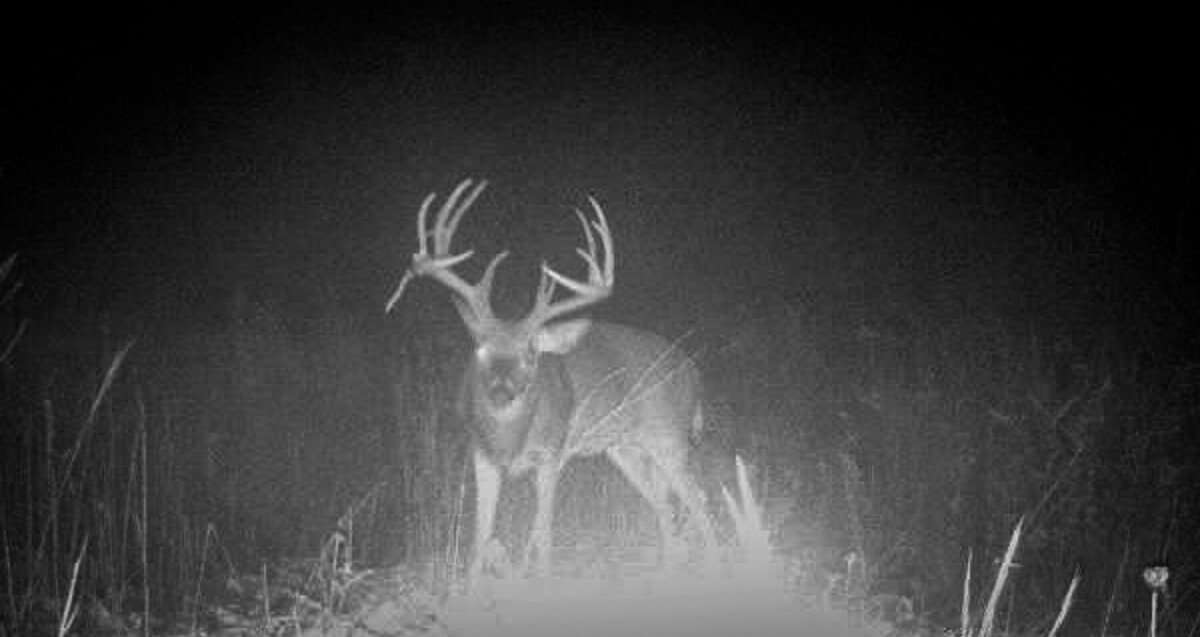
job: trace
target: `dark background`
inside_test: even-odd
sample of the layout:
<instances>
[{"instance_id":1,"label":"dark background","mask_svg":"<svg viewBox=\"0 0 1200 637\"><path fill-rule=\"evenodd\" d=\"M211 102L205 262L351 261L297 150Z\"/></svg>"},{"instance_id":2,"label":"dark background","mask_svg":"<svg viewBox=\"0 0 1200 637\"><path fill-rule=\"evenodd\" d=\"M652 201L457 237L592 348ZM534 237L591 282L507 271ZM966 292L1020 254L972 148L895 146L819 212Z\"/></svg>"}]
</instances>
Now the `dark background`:
<instances>
[{"instance_id":1,"label":"dark background","mask_svg":"<svg viewBox=\"0 0 1200 637\"><path fill-rule=\"evenodd\" d=\"M265 287L301 300L322 288L339 306L367 312L385 298L413 246L412 215L427 190L446 192L462 177L488 178L494 184L464 232L462 245L512 245L530 261L509 263L501 275L528 275L543 252L561 261L576 230L568 209L592 192L606 205L616 230L622 283L612 313L687 320L735 303L820 285L867 297L890 291L915 302L958 302L1023 318L1126 322L1151 311L1167 321L1191 318L1190 241L1180 191L1194 176L1184 43L1167 19L1075 25L968 20L958 25L848 27L774 15L617 19L599 14L518 17L473 12L382 16L331 12L230 17L122 14L51 17L9 25L23 36L7 45L3 172L4 248L22 252L31 293L48 313L107 311L137 326L210 318L234 286Z\"/></svg>"}]
</instances>

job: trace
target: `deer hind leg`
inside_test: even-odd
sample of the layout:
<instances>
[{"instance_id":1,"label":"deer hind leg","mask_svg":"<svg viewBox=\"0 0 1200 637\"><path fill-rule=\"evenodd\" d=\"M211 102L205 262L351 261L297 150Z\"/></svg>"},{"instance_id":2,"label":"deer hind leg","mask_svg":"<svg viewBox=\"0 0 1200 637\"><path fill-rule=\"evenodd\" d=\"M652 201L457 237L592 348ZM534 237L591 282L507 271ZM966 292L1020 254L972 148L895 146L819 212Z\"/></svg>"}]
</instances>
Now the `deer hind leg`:
<instances>
[{"instance_id":1,"label":"deer hind leg","mask_svg":"<svg viewBox=\"0 0 1200 637\"><path fill-rule=\"evenodd\" d=\"M707 565L712 568L718 565L719 557L716 535L708 512L706 495L688 469L686 456L668 453L658 455L655 459L673 490L679 498L681 504L687 508L689 521L698 528L704 543L704 554Z\"/></svg>"},{"instance_id":2,"label":"deer hind leg","mask_svg":"<svg viewBox=\"0 0 1200 637\"><path fill-rule=\"evenodd\" d=\"M656 516L660 542L664 558L673 557L677 554L686 550L680 548L678 539L674 532L674 512L670 502L671 485L660 467L649 453L640 447L626 446L613 446L606 451L606 455L651 506Z\"/></svg>"},{"instance_id":3,"label":"deer hind leg","mask_svg":"<svg viewBox=\"0 0 1200 637\"><path fill-rule=\"evenodd\" d=\"M687 451L689 443L687 439L670 438L659 440L659 444L649 447L648 452L670 490L674 492L678 498L681 506L687 509L689 522L700 532L704 545L704 556L707 566L714 569L719 563L718 546L714 529L708 512L706 495L695 479L689 468ZM701 415L697 411L697 425Z\"/></svg>"}]
</instances>

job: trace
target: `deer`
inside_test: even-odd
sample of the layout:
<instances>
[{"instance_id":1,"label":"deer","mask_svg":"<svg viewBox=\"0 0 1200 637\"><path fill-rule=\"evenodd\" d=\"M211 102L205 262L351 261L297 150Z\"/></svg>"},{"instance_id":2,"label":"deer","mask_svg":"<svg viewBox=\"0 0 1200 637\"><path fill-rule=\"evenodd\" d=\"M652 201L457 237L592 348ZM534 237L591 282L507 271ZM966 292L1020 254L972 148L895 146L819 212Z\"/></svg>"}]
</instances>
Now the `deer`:
<instances>
[{"instance_id":1,"label":"deer","mask_svg":"<svg viewBox=\"0 0 1200 637\"><path fill-rule=\"evenodd\" d=\"M615 263L612 234L600 203L588 196L594 219L575 208L587 248L575 248L587 268L586 281L567 278L543 261L532 309L522 318L507 321L493 314L490 298L495 271L510 251L498 251L475 283L470 283L454 270L474 255L473 248L455 254L450 245L465 214L488 184L464 179L443 202L430 230L426 221L437 192L428 193L417 212L418 248L385 310L390 313L412 281L425 276L449 289L454 304L476 347L462 378L476 492L474 546L467 573L467 587L484 573L485 546L491 542L498 498L504 482L533 472L536 505L523 558L527 571L550 574L553 512L557 483L565 465L572 458L603 454L648 502L656 515L663 560L668 551L675 511L670 499L672 493L698 526L708 555L716 549L716 537L706 509L706 496L689 468L690 447L704 428L699 370L692 359L671 340L631 326L567 316L607 299L613 292Z\"/></svg>"}]
</instances>

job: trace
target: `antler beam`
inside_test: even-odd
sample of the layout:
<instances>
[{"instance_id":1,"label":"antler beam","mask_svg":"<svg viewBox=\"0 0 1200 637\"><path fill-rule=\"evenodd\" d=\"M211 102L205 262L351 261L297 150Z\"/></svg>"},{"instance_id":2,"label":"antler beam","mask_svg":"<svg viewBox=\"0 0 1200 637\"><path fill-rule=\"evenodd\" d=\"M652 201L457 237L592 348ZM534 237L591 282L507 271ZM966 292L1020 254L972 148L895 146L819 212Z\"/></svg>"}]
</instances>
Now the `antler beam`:
<instances>
[{"instance_id":1,"label":"antler beam","mask_svg":"<svg viewBox=\"0 0 1200 637\"><path fill-rule=\"evenodd\" d=\"M454 190L442 205L435 217L433 229L427 230L427 217L430 208L436 198L436 193L430 192L423 201L417 217L418 251L413 254L411 263L385 308L388 313L399 301L410 282L417 277L427 276L443 284L459 297L470 309L478 323L495 320L489 301L491 287L496 267L508 255L507 251L500 252L491 260L480 279L472 285L451 269L474 256L473 248L458 254L451 253L451 245L454 233L466 212L486 187L487 181L481 180L472 187L472 180L464 179ZM428 250L430 237L433 244L433 251Z\"/></svg>"},{"instance_id":2,"label":"antler beam","mask_svg":"<svg viewBox=\"0 0 1200 637\"><path fill-rule=\"evenodd\" d=\"M596 219L590 221L581 210L575 209L575 213L583 228L587 249L577 247L576 251L586 264L588 272L587 281L573 280L555 271L544 262L541 267L542 272L534 308L525 320L530 326L542 325L557 317L603 300L612 294L614 283L615 257L611 232L602 209L596 200L589 195L588 199L596 215ZM558 283L575 295L556 302L552 301ZM604 254L599 254L596 235Z\"/></svg>"}]
</instances>

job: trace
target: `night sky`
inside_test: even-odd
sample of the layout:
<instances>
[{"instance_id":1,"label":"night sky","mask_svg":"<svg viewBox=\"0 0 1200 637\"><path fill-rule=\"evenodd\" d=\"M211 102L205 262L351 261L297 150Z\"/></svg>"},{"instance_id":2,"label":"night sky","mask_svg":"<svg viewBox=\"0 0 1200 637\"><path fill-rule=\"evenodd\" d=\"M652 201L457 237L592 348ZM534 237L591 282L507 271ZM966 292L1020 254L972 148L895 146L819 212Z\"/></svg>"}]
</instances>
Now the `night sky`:
<instances>
[{"instance_id":1,"label":"night sky","mask_svg":"<svg viewBox=\"0 0 1200 637\"><path fill-rule=\"evenodd\" d=\"M235 287L301 314L331 308L383 322L382 309L415 246L413 216L425 192L448 193L462 177L488 178L492 185L466 220L458 243L487 255L507 245L516 252L501 271L497 305L511 313L527 302L542 256L579 275L571 249L580 236L570 210L592 193L605 206L617 240L617 293L600 314L674 331L741 306L828 293L847 303L948 306L1060 327L1082 321L1127 325L1149 321L1171 342L1192 330L1196 233L1184 225L1194 207L1177 195L1196 180L1192 62L1179 23L1113 19L1093 24L982 19L953 26L832 25L780 16L649 16L627 21L597 14L564 17L409 12L396 15L294 14L217 16L162 14L42 15L8 27L23 36L5 41L0 250L20 253L23 313L39 318L101 318L130 336L168 324L184 329L223 322ZM409 302L445 302L431 284Z\"/></svg>"}]
</instances>

